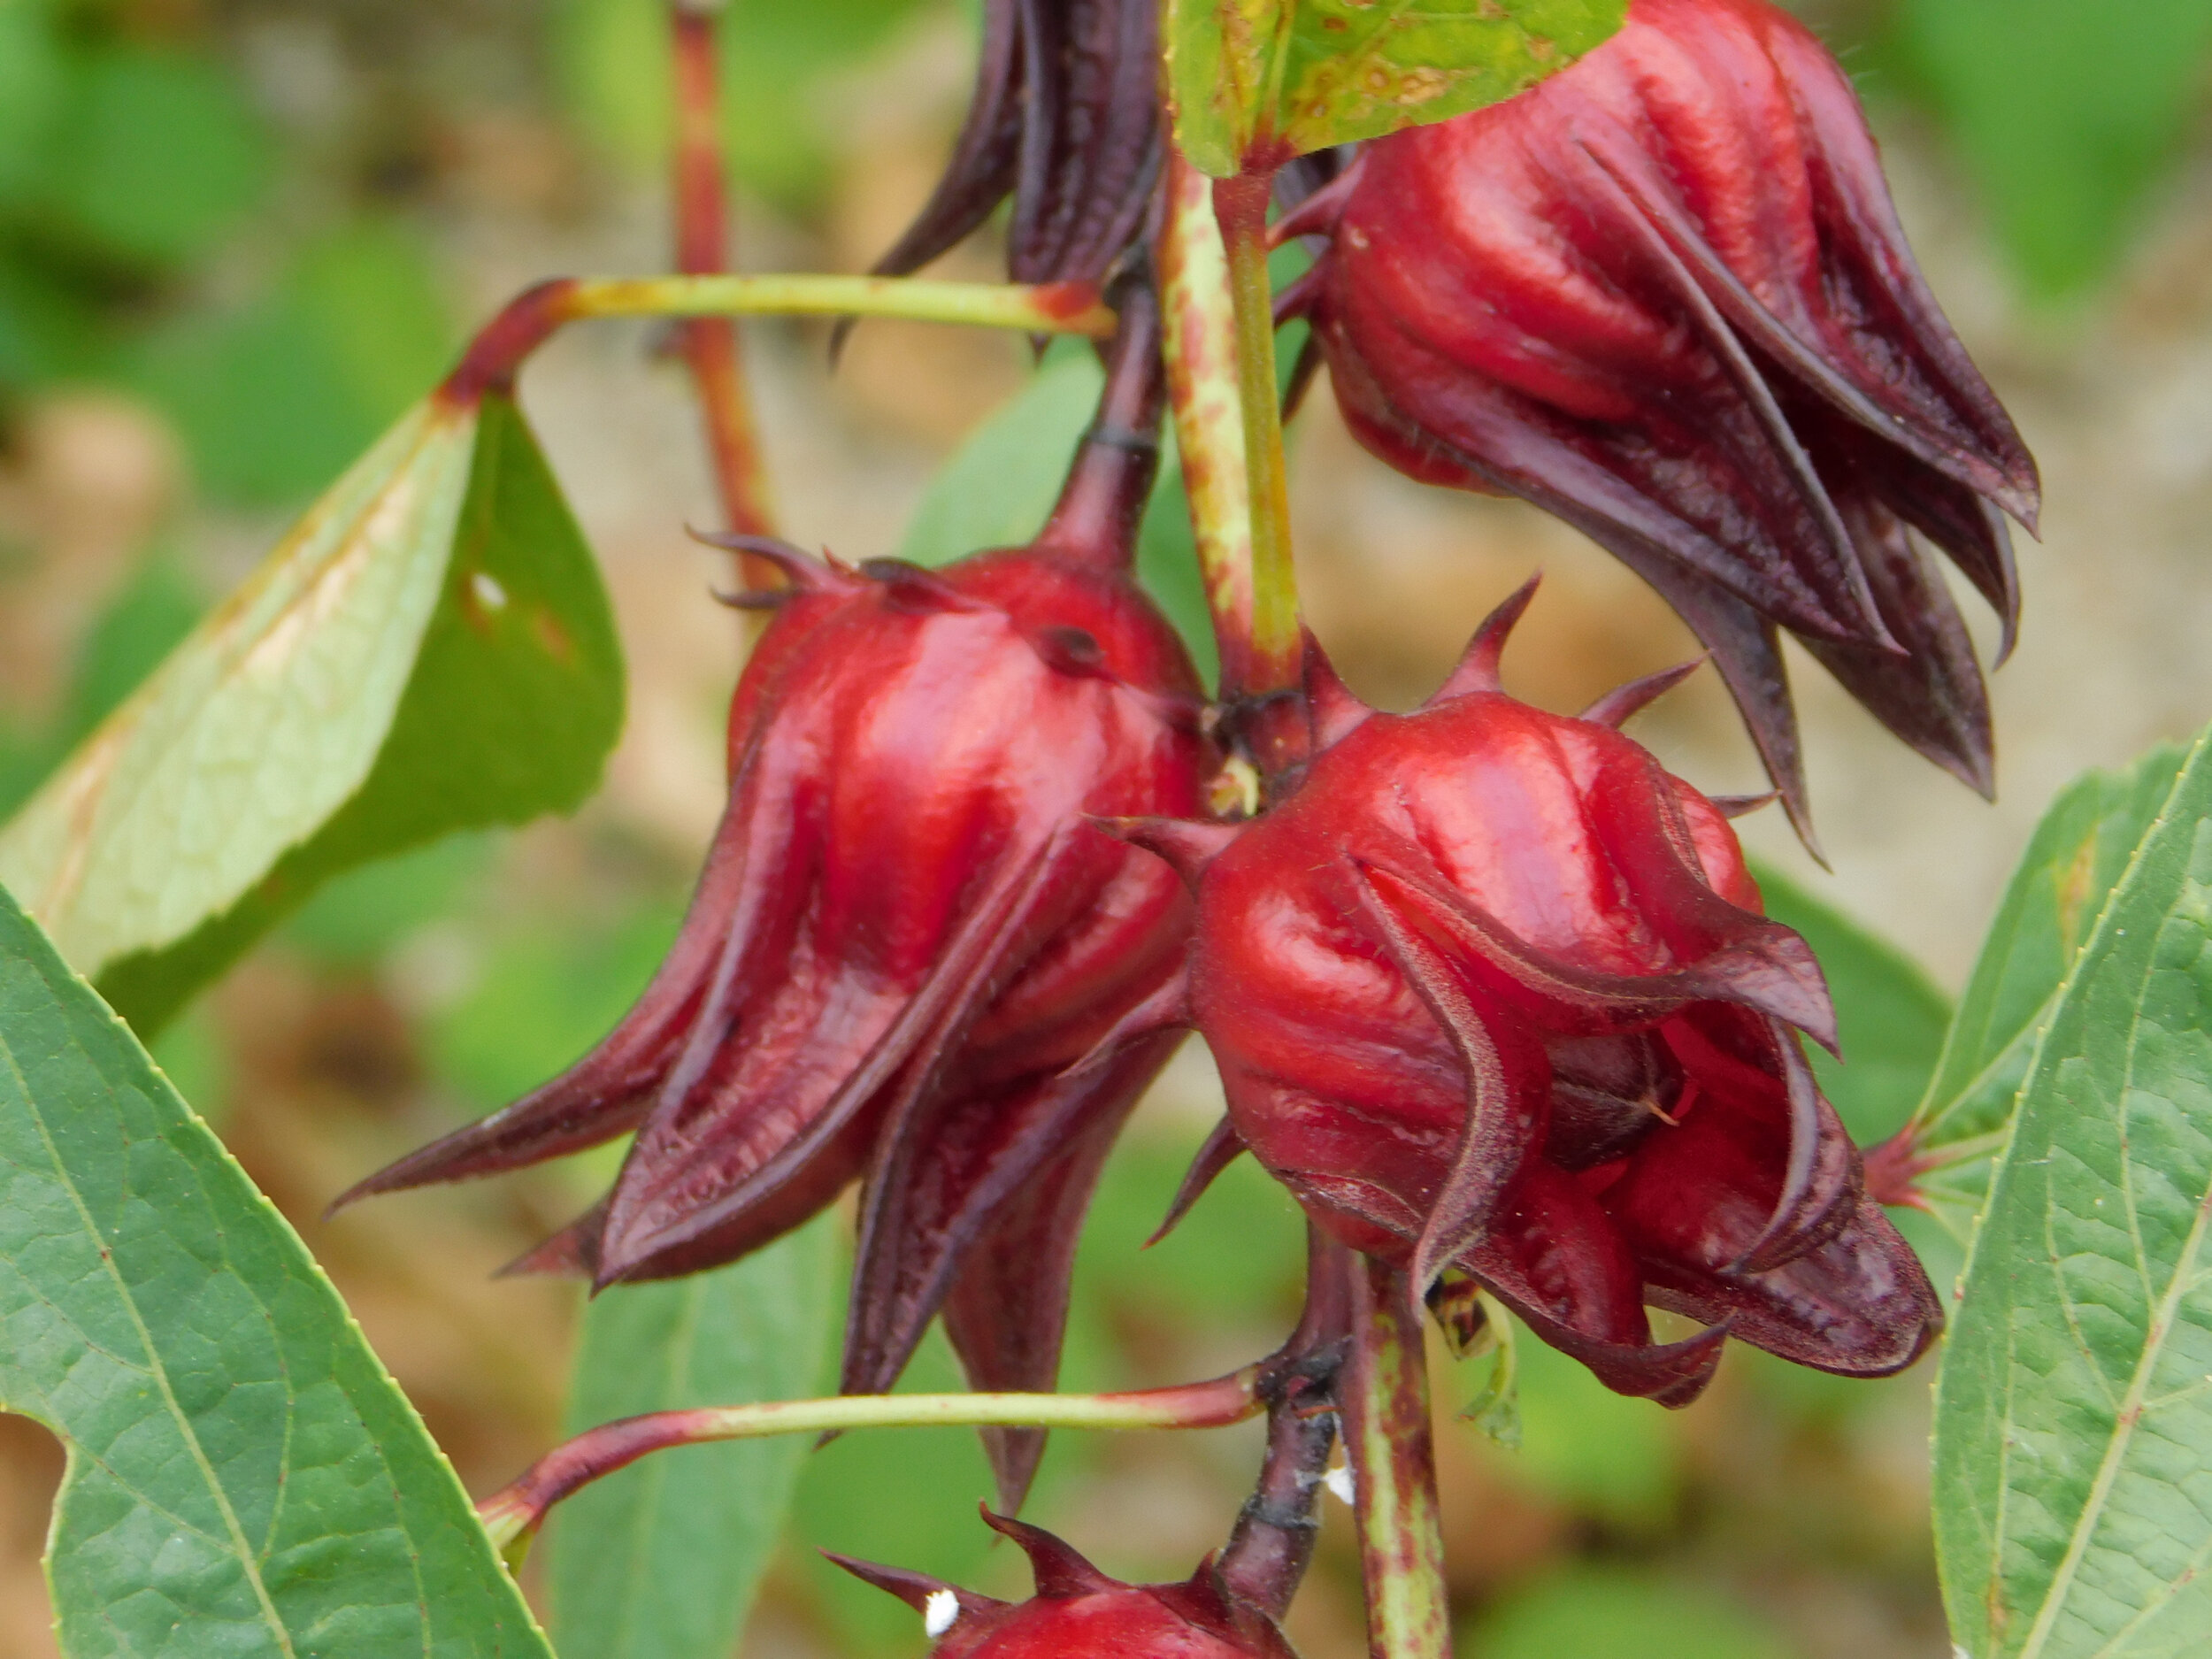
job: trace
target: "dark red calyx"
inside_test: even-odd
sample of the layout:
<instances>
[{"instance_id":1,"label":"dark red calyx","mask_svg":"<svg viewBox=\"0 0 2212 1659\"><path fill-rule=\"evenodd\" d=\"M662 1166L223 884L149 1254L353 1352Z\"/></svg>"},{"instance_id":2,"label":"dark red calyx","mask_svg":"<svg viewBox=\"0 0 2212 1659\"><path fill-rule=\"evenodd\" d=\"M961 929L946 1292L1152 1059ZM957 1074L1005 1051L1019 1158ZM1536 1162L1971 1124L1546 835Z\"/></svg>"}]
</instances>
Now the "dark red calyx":
<instances>
[{"instance_id":1,"label":"dark red calyx","mask_svg":"<svg viewBox=\"0 0 2212 1659\"><path fill-rule=\"evenodd\" d=\"M842 1385L855 1393L887 1389L939 1311L976 1387L995 1390L1052 1386L1078 1227L1113 1134L1178 1040L1159 1023L1121 1028L1178 980L1193 909L1183 882L1149 855L1097 831L1092 818L1195 815L1210 760L1195 718L1202 693L1176 633L1125 574L1103 559L1022 549L982 554L936 571L877 560L849 572L772 546L791 588L741 677L730 714L730 801L681 932L653 983L614 1032L569 1071L511 1106L393 1165L347 1197L512 1169L636 1133L608 1197L526 1265L588 1272L599 1286L689 1273L739 1258L814 1215L857 1179L864 1196ZM1003 1503L1017 1505L1042 1442L1034 1431L993 1431Z\"/></svg>"},{"instance_id":2,"label":"dark red calyx","mask_svg":"<svg viewBox=\"0 0 2212 1659\"><path fill-rule=\"evenodd\" d=\"M1582 528L1653 583L1710 648L1792 818L1809 831L1797 730L1775 629L1788 628L1901 739L1985 794L1993 785L1992 726L1981 670L1956 608L1915 534L1945 552L2001 617L2008 652L2020 603L2005 514L2033 528L2040 492L2033 459L1916 273L1849 80L1804 27L1765 0L1632 0L1624 28L1579 62L1515 99L1365 145L1358 168L1298 221L1331 237L1305 297L1344 413L1363 443L1402 471L1429 481L1525 496Z\"/></svg>"},{"instance_id":3,"label":"dark red calyx","mask_svg":"<svg viewBox=\"0 0 2212 1659\"><path fill-rule=\"evenodd\" d=\"M979 228L1010 194L1014 204L1008 232L1008 272L1017 281L1100 280L1141 235L1162 155L1157 88L1156 7L1150 0L986 0L980 58L968 115L943 177L915 221L874 268L878 274L907 274L929 263Z\"/></svg>"},{"instance_id":4,"label":"dark red calyx","mask_svg":"<svg viewBox=\"0 0 2212 1659\"><path fill-rule=\"evenodd\" d=\"M1408 1268L1424 1290L1448 1270L1480 1284L1617 1390L1683 1404L1704 1385L1727 1333L1832 1371L1875 1375L1909 1363L1940 1322L1937 1302L1909 1249L1861 1194L1860 1159L1804 1062L1801 1032L1833 1044L1833 1011L1818 966L1801 936L1768 918L1723 813L1610 725L1543 713L1493 689L1502 629L1479 638L1448 695L1409 717L1370 712L1315 756L1296 794L1227 835L1194 874L1200 908L1189 971L1189 1010L1223 1072L1230 1118L1208 1171L1247 1148L1341 1241ZM1686 1343L1655 1343L1646 1304L1686 1310L1713 1328Z\"/></svg>"},{"instance_id":5,"label":"dark red calyx","mask_svg":"<svg viewBox=\"0 0 2212 1659\"><path fill-rule=\"evenodd\" d=\"M932 1578L833 1555L828 1558L868 1582L902 1598L922 1615L937 1659L1295 1659L1271 1618L1225 1588L1209 1559L1187 1583L1132 1586L1110 1578L1054 1535L984 1509L986 1522L1019 1544L1030 1558L1037 1594L1029 1601L1010 1604L956 1589Z\"/></svg>"}]
</instances>

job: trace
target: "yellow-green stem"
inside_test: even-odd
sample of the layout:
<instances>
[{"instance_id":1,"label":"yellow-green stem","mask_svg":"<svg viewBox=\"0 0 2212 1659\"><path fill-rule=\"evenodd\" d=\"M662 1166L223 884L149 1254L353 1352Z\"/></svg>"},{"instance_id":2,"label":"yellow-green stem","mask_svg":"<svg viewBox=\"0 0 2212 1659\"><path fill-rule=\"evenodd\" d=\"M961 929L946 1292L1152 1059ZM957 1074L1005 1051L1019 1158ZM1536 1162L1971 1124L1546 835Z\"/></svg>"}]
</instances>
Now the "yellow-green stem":
<instances>
[{"instance_id":1,"label":"yellow-green stem","mask_svg":"<svg viewBox=\"0 0 2212 1659\"><path fill-rule=\"evenodd\" d=\"M1354 1349L1342 1394L1347 1443L1356 1479L1356 1504L1366 1594L1371 1659L1452 1659L1435 1479L1427 1372L1421 1320L1404 1273L1363 1256L1352 1269Z\"/></svg>"},{"instance_id":2,"label":"yellow-green stem","mask_svg":"<svg viewBox=\"0 0 2212 1659\"><path fill-rule=\"evenodd\" d=\"M1210 181L1172 149L1168 161L1168 198L1157 261L1162 301L1166 379L1194 538L1218 649L1221 695L1227 701L1240 695L1251 676L1252 579L1251 515L1237 371L1236 326L1222 235L1213 211Z\"/></svg>"},{"instance_id":3,"label":"yellow-green stem","mask_svg":"<svg viewBox=\"0 0 2212 1659\"><path fill-rule=\"evenodd\" d=\"M1251 680L1236 690L1249 697L1294 687L1301 679L1302 650L1289 521L1287 486L1276 367L1273 298L1268 267L1266 218L1273 171L1264 169L1213 181L1213 200L1226 252L1237 344L1237 369L1251 520Z\"/></svg>"},{"instance_id":4,"label":"yellow-green stem","mask_svg":"<svg viewBox=\"0 0 2212 1659\"><path fill-rule=\"evenodd\" d=\"M1209 1381L1156 1390L1105 1394L983 1394L861 1395L651 1413L604 1425L557 1447L514 1482L479 1504L478 1514L495 1544L512 1558L516 1546L534 1532L551 1506L582 1486L651 1452L680 1446L792 1433L823 1433L864 1428L968 1425L1125 1430L1216 1427L1241 1421L1261 1409L1259 1364Z\"/></svg>"},{"instance_id":5,"label":"yellow-green stem","mask_svg":"<svg viewBox=\"0 0 2212 1659\"><path fill-rule=\"evenodd\" d=\"M469 403L487 390L510 385L524 360L555 331L569 322L592 318L769 315L889 317L1010 329L1032 334L1073 334L1103 340L1113 334L1117 319L1094 284L1075 281L1034 285L980 284L903 278L792 274L553 279L523 292L479 333L441 391L449 402Z\"/></svg>"}]
</instances>

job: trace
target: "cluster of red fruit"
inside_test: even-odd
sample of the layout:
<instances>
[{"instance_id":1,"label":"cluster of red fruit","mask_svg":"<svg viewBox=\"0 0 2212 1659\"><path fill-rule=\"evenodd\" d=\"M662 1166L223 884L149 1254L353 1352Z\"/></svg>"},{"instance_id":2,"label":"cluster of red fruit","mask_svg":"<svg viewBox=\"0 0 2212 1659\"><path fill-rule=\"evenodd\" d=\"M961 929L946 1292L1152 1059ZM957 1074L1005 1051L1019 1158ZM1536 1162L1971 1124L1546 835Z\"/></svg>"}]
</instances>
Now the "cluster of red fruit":
<instances>
[{"instance_id":1,"label":"cluster of red fruit","mask_svg":"<svg viewBox=\"0 0 2212 1659\"><path fill-rule=\"evenodd\" d=\"M979 1389L1048 1389L1055 1379L1076 1232L1102 1162L1130 1109L1193 1025L1220 1066L1229 1109L1195 1178L1249 1149L1336 1240L1432 1282L1471 1277L1614 1389L1678 1406L1704 1386L1728 1334L1824 1371L1879 1376L1910 1363L1940 1323L1924 1272L1863 1188L1859 1156L1813 1080L1799 1040L1835 1041L1826 984L1802 939L1764 917L1724 811L1617 730L1672 678L1626 687L1572 719L1517 703L1500 688L1499 657L1525 590L1484 626L1450 682L1410 716L1365 709L1308 646L1308 757L1248 822L1206 816L1223 735L1177 636L1128 576L1160 412L1157 311L1141 274L1125 281L1104 405L1040 539L932 572L887 560L850 567L751 540L787 577L732 708L730 804L679 941L634 1012L565 1077L365 1182L362 1193L498 1171L636 1133L608 1198L531 1259L609 1284L695 1271L742 1256L863 1183L843 1387L887 1390L937 1314ZM1418 479L1525 495L1586 530L1650 580L1711 647L1788 810L1807 813L1777 628L1787 628L1903 740L1986 789L1992 760L1983 676L1947 590L1908 526L1945 550L2011 626L2018 603L2003 516L2033 518L2033 464L1916 276L1847 81L1805 28L1761 0L1634 0L1624 30L1584 60L1506 104L1366 144L1283 217L1280 234L1326 239L1288 306L1309 313L1345 415L1371 449ZM953 173L891 265L906 269L973 227L1011 189L1018 275L1101 275L1140 235L1159 166L1150 0L994 1L981 87ZM1282 1654L1267 1617L1205 1577L1175 1588L1118 1586L1025 1530L1042 1594L1018 1610L871 1568L926 1612L948 1654ZM1003 1504L1017 1506L1041 1449L1037 1432L994 1432ZM1687 1340L1655 1341L1647 1305L1701 1323Z\"/></svg>"}]
</instances>

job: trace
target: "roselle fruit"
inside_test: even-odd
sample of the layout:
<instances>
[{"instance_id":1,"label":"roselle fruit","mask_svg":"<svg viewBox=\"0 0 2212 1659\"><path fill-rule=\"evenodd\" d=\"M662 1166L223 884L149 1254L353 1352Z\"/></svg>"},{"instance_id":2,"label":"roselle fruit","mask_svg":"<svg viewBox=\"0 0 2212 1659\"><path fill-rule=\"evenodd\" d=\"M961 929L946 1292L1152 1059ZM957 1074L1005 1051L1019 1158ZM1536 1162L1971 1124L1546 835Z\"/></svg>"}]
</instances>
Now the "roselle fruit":
<instances>
[{"instance_id":1,"label":"roselle fruit","mask_svg":"<svg viewBox=\"0 0 2212 1659\"><path fill-rule=\"evenodd\" d=\"M1316 648L1308 656L1314 757L1294 794L1244 826L1152 823L1121 826L1194 879L1199 903L1184 1014L1208 1040L1226 1087L1228 1121L1196 1171L1201 1181L1240 1146L1253 1152L1322 1225L1351 1247L1408 1268L1422 1291L1448 1270L1470 1275L1615 1390L1680 1405L1703 1387L1728 1333L1801 1363L1849 1375L1883 1375L1909 1363L1938 1329L1940 1310L1918 1262L1863 1188L1859 1156L1803 1059L1798 1033L1833 1044L1833 1011L1820 969L1800 935L1760 914L1760 897L1722 811L1615 727L1678 673L1626 687L1578 719L1543 713L1502 693L1497 658L1527 589L1486 624L1452 679L1422 710L1404 718L1368 710L1338 684ZM1647 1303L1688 1315L1709 1328L1684 1341L1655 1342Z\"/></svg>"},{"instance_id":2,"label":"roselle fruit","mask_svg":"<svg viewBox=\"0 0 2212 1659\"><path fill-rule=\"evenodd\" d=\"M984 0L981 53L970 108L944 176L912 225L874 268L878 274L906 274L926 265L981 227L1010 195L1013 204L1007 229L1008 273L1017 281L1100 280L1142 233L1162 157L1156 0Z\"/></svg>"},{"instance_id":3,"label":"roselle fruit","mask_svg":"<svg viewBox=\"0 0 2212 1659\"><path fill-rule=\"evenodd\" d=\"M518 1266L587 1271L597 1286L689 1273L736 1260L814 1216L856 1179L864 1188L841 1381L848 1393L887 1390L937 1311L976 1388L1049 1389L1056 1375L1076 1235L1100 1165L1121 1122L1173 1047L1157 1035L1102 1049L1101 1038L1179 968L1192 904L1171 872L1092 826L1093 814L1198 811L1208 764L1195 672L1178 636L1127 573L1135 522L1151 479L1159 400L1157 339L1148 296L1130 292L1102 405L1050 523L1031 547L981 554L935 572L889 560L851 568L749 537L729 542L779 562L789 583L735 690L729 727L730 800L679 938L637 1004L591 1054L522 1100L395 1164L346 1198L511 1170L636 1133L608 1197ZM1042 1441L1034 1431L989 1431L1006 1503L1018 1502Z\"/></svg>"},{"instance_id":4,"label":"roselle fruit","mask_svg":"<svg viewBox=\"0 0 2212 1659\"><path fill-rule=\"evenodd\" d=\"M2040 491L2032 458L1920 278L1898 224L1873 142L1845 73L1805 27L1764 0L1632 0L1624 28L1578 62L1510 101L1369 143L1353 169L1284 221L1285 232L1330 233L1320 263L1288 304L1310 314L1346 419L1369 449L1419 480L1525 497L1583 529L1650 581L1709 647L1792 818L1810 839L1797 727L1776 630L1786 627L1896 735L1985 795L1993 787L1990 709L1976 652L1939 574L1910 531L1941 549L2001 616L2008 652L2020 601L2005 513L2033 527Z\"/></svg>"},{"instance_id":5,"label":"roselle fruit","mask_svg":"<svg viewBox=\"0 0 2212 1659\"><path fill-rule=\"evenodd\" d=\"M1014 1605L954 1587L929 1576L830 1555L829 1559L870 1583L902 1598L923 1616L936 1659L1294 1659L1278 1627L1265 1612L1233 1594L1214 1570L1210 1557L1186 1583L1131 1586L1108 1578L1065 1542L1041 1530L986 1510L985 1521L1025 1549L1036 1586L1033 1599Z\"/></svg>"}]
</instances>

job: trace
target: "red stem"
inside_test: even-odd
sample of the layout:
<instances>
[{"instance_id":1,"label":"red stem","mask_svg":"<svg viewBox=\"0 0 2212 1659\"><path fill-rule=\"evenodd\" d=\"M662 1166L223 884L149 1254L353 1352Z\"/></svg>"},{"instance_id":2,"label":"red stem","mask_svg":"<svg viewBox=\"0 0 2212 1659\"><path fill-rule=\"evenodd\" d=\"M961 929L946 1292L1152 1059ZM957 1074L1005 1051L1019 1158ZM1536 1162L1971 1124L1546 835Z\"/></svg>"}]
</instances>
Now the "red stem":
<instances>
[{"instance_id":1,"label":"red stem","mask_svg":"<svg viewBox=\"0 0 2212 1659\"><path fill-rule=\"evenodd\" d=\"M1129 568L1159 462L1159 428L1165 394L1159 303L1148 278L1125 280L1108 297L1119 314L1119 327L1107 352L1107 378L1094 420L1083 436L1054 510L1033 545L1039 549L1118 570Z\"/></svg>"},{"instance_id":2,"label":"red stem","mask_svg":"<svg viewBox=\"0 0 2212 1659\"><path fill-rule=\"evenodd\" d=\"M673 0L671 12L676 119L673 188L676 267L681 274L716 275L727 270L729 230L719 127L719 87L713 6L698 0ZM680 325L684 350L702 404L711 468L727 526L737 534L766 535L773 529L743 370L741 344L736 323L729 319L692 319ZM773 586L773 567L748 555L741 563L748 588Z\"/></svg>"},{"instance_id":3,"label":"red stem","mask_svg":"<svg viewBox=\"0 0 2212 1659\"><path fill-rule=\"evenodd\" d=\"M1263 1389L1269 1400L1269 1439L1259 1480L1217 1563L1221 1580L1239 1597L1279 1619L1286 1614L1309 1565L1320 1527L1317 1515L1319 1490L1338 1434L1337 1384L1348 1351L1350 1326L1348 1251L1310 1224L1307 1303L1299 1328L1282 1351L1283 1366Z\"/></svg>"}]
</instances>

